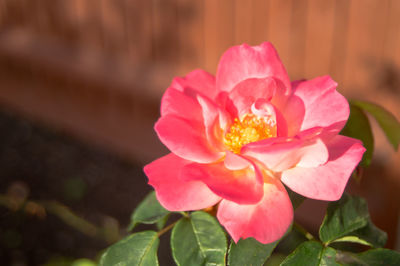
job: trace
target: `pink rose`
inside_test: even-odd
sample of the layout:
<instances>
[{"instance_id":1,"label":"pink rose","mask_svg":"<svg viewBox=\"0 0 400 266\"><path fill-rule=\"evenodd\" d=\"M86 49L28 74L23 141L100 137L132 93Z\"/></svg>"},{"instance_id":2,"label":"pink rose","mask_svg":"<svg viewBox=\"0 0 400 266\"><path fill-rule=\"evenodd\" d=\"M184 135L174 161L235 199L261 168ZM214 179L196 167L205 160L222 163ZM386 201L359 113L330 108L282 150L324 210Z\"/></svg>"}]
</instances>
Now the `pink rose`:
<instances>
[{"instance_id":1,"label":"pink rose","mask_svg":"<svg viewBox=\"0 0 400 266\"><path fill-rule=\"evenodd\" d=\"M236 243L241 238L252 237L262 243L270 243L281 238L291 224L293 217L293 208L283 183L297 193L312 199L334 201L340 198L352 172L361 159L365 150L360 141L338 134L345 124L349 115L349 106L347 100L335 90L337 85L328 75L310 80L290 82L288 75L273 46L269 42L252 47L247 45L235 46L226 51L219 62L216 77L202 70L195 70L183 78L175 78L163 96L161 104L161 116L154 127L160 139L169 149L171 153L145 166L144 170L161 204L170 211L185 211L198 210L218 204L217 218Z\"/></svg>"}]
</instances>

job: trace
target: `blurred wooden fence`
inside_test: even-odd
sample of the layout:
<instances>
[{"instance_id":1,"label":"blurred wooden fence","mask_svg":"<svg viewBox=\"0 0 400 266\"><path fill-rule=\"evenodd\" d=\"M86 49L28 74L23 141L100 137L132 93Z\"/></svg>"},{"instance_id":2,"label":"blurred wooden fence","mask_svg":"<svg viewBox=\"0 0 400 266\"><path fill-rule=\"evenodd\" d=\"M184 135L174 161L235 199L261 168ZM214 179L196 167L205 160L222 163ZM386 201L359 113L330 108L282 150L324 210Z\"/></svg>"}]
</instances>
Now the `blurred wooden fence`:
<instances>
[{"instance_id":1,"label":"blurred wooden fence","mask_svg":"<svg viewBox=\"0 0 400 266\"><path fill-rule=\"evenodd\" d=\"M74 50L90 49L126 60L133 64L142 65L164 64L177 67L184 73L189 69L200 67L214 73L219 57L227 47L244 42L255 45L267 40L274 43L293 78L311 77L329 73L344 86L367 87L373 78L368 75L372 73L379 74L387 70L398 71L400 66L400 2L396 0L212 0L155 0L149 1L135 0L0 0L1 19L0 23L2 30L21 29L37 35L37 38L50 37L64 43Z\"/></svg>"},{"instance_id":2,"label":"blurred wooden fence","mask_svg":"<svg viewBox=\"0 0 400 266\"><path fill-rule=\"evenodd\" d=\"M136 154L143 155L143 147L133 148L136 144L126 146L126 142L139 131L138 126L143 124L148 132L157 116L157 101L174 75L182 75L195 68L203 68L214 74L220 55L230 46L243 43L255 45L270 40L276 47L292 79L308 78L328 74L339 82L341 91L348 95L372 99L385 105L398 116L400 73L400 0L184 0L0 0L0 63L2 80L0 99L5 104L75 131L83 131L97 139L125 149L134 150ZM130 121L142 120L129 130L125 127L127 123L119 121L123 115ZM143 132L144 143L154 143L154 136Z\"/></svg>"}]
</instances>

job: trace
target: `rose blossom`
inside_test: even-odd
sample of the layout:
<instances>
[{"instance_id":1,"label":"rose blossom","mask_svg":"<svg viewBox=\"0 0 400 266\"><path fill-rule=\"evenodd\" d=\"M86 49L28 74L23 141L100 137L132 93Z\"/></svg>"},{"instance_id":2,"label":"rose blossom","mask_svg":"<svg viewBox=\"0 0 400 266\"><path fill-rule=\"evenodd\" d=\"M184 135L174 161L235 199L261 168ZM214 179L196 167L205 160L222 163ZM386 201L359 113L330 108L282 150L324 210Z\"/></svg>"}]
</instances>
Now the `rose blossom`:
<instances>
[{"instance_id":1,"label":"rose blossom","mask_svg":"<svg viewBox=\"0 0 400 266\"><path fill-rule=\"evenodd\" d=\"M175 78L163 96L161 103L161 117L154 126L159 138L171 153L145 166L144 170L161 204L170 211L185 211L198 210L218 204L217 218L236 243L241 238L252 237L262 243L270 243L282 237L292 222L293 216L293 207L283 184L299 194L312 199L334 201L340 198L352 172L361 159L365 150L360 141L338 134L345 124L349 115L349 106L347 100L335 90L337 84L328 76L318 77L314 79L290 82L287 73L274 48L269 42L252 47L247 45L235 46L226 51L219 62L216 77L202 70L195 70L183 78Z\"/></svg>"}]
</instances>

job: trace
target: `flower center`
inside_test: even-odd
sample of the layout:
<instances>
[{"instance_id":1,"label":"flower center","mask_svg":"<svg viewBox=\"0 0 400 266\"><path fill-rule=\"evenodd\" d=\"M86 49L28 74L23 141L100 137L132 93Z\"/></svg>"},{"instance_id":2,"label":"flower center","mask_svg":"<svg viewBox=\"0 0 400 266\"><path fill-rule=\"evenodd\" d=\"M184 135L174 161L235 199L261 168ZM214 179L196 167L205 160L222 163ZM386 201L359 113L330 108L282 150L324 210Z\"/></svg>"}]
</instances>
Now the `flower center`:
<instances>
[{"instance_id":1,"label":"flower center","mask_svg":"<svg viewBox=\"0 0 400 266\"><path fill-rule=\"evenodd\" d=\"M276 125L275 121L268 118L263 117L259 117L253 114L247 114L240 120L237 118L234 119L234 122L224 137L224 143L228 148L232 152L239 154L242 146L247 144L253 142L276 136Z\"/></svg>"}]
</instances>

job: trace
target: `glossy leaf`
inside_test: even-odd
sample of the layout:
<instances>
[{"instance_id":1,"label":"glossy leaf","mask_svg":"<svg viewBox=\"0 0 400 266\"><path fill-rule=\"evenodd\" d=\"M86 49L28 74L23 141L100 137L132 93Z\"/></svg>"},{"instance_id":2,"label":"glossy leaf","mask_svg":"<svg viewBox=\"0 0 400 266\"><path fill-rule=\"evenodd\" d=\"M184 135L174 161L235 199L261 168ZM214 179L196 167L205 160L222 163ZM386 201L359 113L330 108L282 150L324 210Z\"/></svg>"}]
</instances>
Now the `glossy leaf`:
<instances>
[{"instance_id":1,"label":"glossy leaf","mask_svg":"<svg viewBox=\"0 0 400 266\"><path fill-rule=\"evenodd\" d=\"M228 261L228 265L233 266L250 266L263 265L268 258L269 257L279 241L274 242L270 244L263 244L259 242L253 238L249 238L245 239L240 239L236 245L232 240L229 250Z\"/></svg>"},{"instance_id":2,"label":"glossy leaf","mask_svg":"<svg viewBox=\"0 0 400 266\"><path fill-rule=\"evenodd\" d=\"M367 205L365 200L359 197L343 194L342 198L338 201L332 202L328 205L327 212L325 216L322 224L319 231L319 235L321 240L325 243L329 243L337 239L347 235L367 225L369 220L369 215Z\"/></svg>"},{"instance_id":3,"label":"glossy leaf","mask_svg":"<svg viewBox=\"0 0 400 266\"><path fill-rule=\"evenodd\" d=\"M359 259L366 264L369 265L380 266L378 265L385 266L396 266L400 265L400 253L392 250L386 249L373 249L359 254L357 254L357 258Z\"/></svg>"},{"instance_id":4,"label":"glossy leaf","mask_svg":"<svg viewBox=\"0 0 400 266\"><path fill-rule=\"evenodd\" d=\"M358 139L362 141L363 145L366 149L366 152L364 153L361 165L368 166L371 162L373 154L374 148L374 140L370 124L368 118L361 108L355 105L351 104L350 107L350 115L345 127L344 128L341 133L343 135Z\"/></svg>"},{"instance_id":5,"label":"glossy leaf","mask_svg":"<svg viewBox=\"0 0 400 266\"><path fill-rule=\"evenodd\" d=\"M227 249L227 242L225 234L218 222L214 217L204 212L198 211L191 214L189 218L182 218L175 226L172 231L171 238L171 246L174 259L177 265L189 265L193 266L200 265L225 265L225 260Z\"/></svg>"},{"instance_id":6,"label":"glossy leaf","mask_svg":"<svg viewBox=\"0 0 400 266\"><path fill-rule=\"evenodd\" d=\"M371 249L365 252L360 253L356 254L349 253L345 253L339 252L336 258L338 262L345 266L365 266L369 265L380 266L396 266L400 265L400 253L392 250L378 248L380 249Z\"/></svg>"},{"instance_id":7,"label":"glossy leaf","mask_svg":"<svg viewBox=\"0 0 400 266\"><path fill-rule=\"evenodd\" d=\"M384 132L389 141L396 151L397 150L400 142L400 123L395 116L382 107L378 105L372 103L361 101L353 101L352 104L359 107L367 112L373 116L376 120Z\"/></svg>"},{"instance_id":8,"label":"glossy leaf","mask_svg":"<svg viewBox=\"0 0 400 266\"><path fill-rule=\"evenodd\" d=\"M355 231L352 235L356 236L363 240L367 242L373 247L383 247L386 245L387 239L387 233L378 228L372 223L371 219L368 219L368 225L364 227Z\"/></svg>"},{"instance_id":9,"label":"glossy leaf","mask_svg":"<svg viewBox=\"0 0 400 266\"><path fill-rule=\"evenodd\" d=\"M373 247L384 247L387 241L387 236L386 232L383 231L378 228L372 223L371 219L368 219L368 224L364 227L357 230L351 233L347 236L337 239L333 242L350 242L357 243L370 246Z\"/></svg>"},{"instance_id":10,"label":"glossy leaf","mask_svg":"<svg viewBox=\"0 0 400 266\"><path fill-rule=\"evenodd\" d=\"M347 242L356 243L364 245L371 246L368 242L356 236L350 235L348 236L344 236L333 241L334 242Z\"/></svg>"},{"instance_id":11,"label":"glossy leaf","mask_svg":"<svg viewBox=\"0 0 400 266\"><path fill-rule=\"evenodd\" d=\"M330 247L324 247L321 243L314 241L307 241L302 244L282 262L281 266L301 266L305 265L310 266L329 265L340 265L335 261L336 255L336 250Z\"/></svg>"},{"instance_id":12,"label":"glossy leaf","mask_svg":"<svg viewBox=\"0 0 400 266\"><path fill-rule=\"evenodd\" d=\"M154 190L147 195L144 199L137 207L131 216L131 221L130 225L128 229L129 231L133 229L138 223L151 224L157 223L161 220L166 219L166 217L170 212L161 206L157 199Z\"/></svg>"},{"instance_id":13,"label":"glossy leaf","mask_svg":"<svg viewBox=\"0 0 400 266\"><path fill-rule=\"evenodd\" d=\"M91 260L84 258L80 258L82 259L78 259L74 261L73 262L73 263L69 265L71 266L96 266L97 264L97 263Z\"/></svg>"},{"instance_id":14,"label":"glossy leaf","mask_svg":"<svg viewBox=\"0 0 400 266\"><path fill-rule=\"evenodd\" d=\"M119 265L127 265L148 266L159 265L157 255L157 250L159 243L159 239L157 233L154 231L145 231L133 234L121 240L115 244L109 247L102 256L100 262L100 266Z\"/></svg>"},{"instance_id":15,"label":"glossy leaf","mask_svg":"<svg viewBox=\"0 0 400 266\"><path fill-rule=\"evenodd\" d=\"M157 229L160 230L165 226L169 218L170 214L165 215L163 218L162 218L157 221L156 224Z\"/></svg>"}]
</instances>

